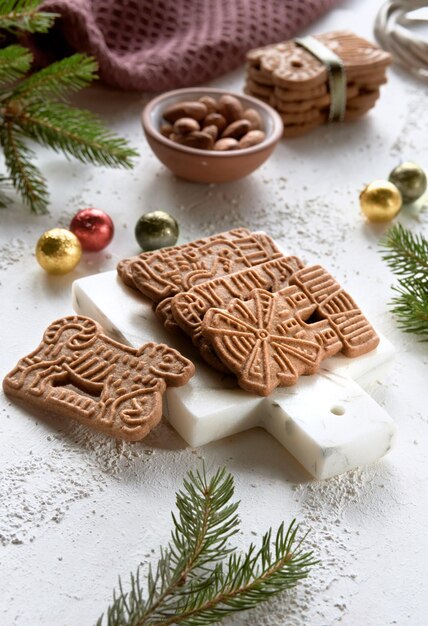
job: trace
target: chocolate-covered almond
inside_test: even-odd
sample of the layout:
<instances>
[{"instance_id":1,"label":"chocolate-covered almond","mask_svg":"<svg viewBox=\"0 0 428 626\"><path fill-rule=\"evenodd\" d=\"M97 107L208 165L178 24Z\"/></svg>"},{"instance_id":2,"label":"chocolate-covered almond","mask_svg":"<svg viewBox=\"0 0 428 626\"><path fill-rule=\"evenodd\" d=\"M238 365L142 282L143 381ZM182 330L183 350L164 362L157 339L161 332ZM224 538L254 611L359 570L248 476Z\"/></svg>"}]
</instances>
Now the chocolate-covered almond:
<instances>
[{"instance_id":1,"label":"chocolate-covered almond","mask_svg":"<svg viewBox=\"0 0 428 626\"><path fill-rule=\"evenodd\" d=\"M174 133L179 134L187 134L194 131L199 131L200 129L199 123L195 119L188 117L183 117L175 121L173 128Z\"/></svg>"},{"instance_id":2,"label":"chocolate-covered almond","mask_svg":"<svg viewBox=\"0 0 428 626\"><path fill-rule=\"evenodd\" d=\"M265 132L258 130L253 130L248 132L240 139L239 144L239 148L243 149L248 148L252 146L257 145L262 142L265 138Z\"/></svg>"},{"instance_id":3,"label":"chocolate-covered almond","mask_svg":"<svg viewBox=\"0 0 428 626\"><path fill-rule=\"evenodd\" d=\"M231 137L227 138L222 138L217 141L214 145L214 150L219 151L226 151L238 149L239 145L238 140Z\"/></svg>"},{"instance_id":4,"label":"chocolate-covered almond","mask_svg":"<svg viewBox=\"0 0 428 626\"><path fill-rule=\"evenodd\" d=\"M218 112L222 114L229 124L234 121L242 118L244 110L241 102L234 96L225 94L220 97L218 104Z\"/></svg>"},{"instance_id":5,"label":"chocolate-covered almond","mask_svg":"<svg viewBox=\"0 0 428 626\"><path fill-rule=\"evenodd\" d=\"M259 113L254 109L250 108L245 110L243 114L243 118L248 120L249 121L251 125L251 129L249 130L261 130L262 128L262 119Z\"/></svg>"},{"instance_id":6,"label":"chocolate-covered almond","mask_svg":"<svg viewBox=\"0 0 428 626\"><path fill-rule=\"evenodd\" d=\"M218 129L220 135L227 125L227 121L221 114L217 113L209 113L205 118L203 122L203 127L215 125Z\"/></svg>"},{"instance_id":7,"label":"chocolate-covered almond","mask_svg":"<svg viewBox=\"0 0 428 626\"><path fill-rule=\"evenodd\" d=\"M195 101L185 101L183 102L178 102L171 105L163 112L163 116L168 122L172 123L181 118L187 117L199 121L206 117L207 113L207 107L203 103Z\"/></svg>"},{"instance_id":8,"label":"chocolate-covered almond","mask_svg":"<svg viewBox=\"0 0 428 626\"><path fill-rule=\"evenodd\" d=\"M249 121L245 119L240 119L233 122L226 127L222 134L222 138L232 137L236 139L240 139L244 135L250 131L251 125Z\"/></svg>"}]
</instances>

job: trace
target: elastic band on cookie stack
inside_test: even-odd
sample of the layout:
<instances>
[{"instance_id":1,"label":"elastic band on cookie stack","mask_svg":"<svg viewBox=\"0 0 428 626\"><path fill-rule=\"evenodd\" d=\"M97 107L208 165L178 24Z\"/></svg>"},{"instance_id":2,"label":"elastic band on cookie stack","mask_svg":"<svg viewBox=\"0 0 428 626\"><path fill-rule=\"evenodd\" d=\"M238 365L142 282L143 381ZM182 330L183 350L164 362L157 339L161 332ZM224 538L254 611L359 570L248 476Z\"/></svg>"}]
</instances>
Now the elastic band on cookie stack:
<instances>
[{"instance_id":1,"label":"elastic band on cookie stack","mask_svg":"<svg viewBox=\"0 0 428 626\"><path fill-rule=\"evenodd\" d=\"M373 107L380 94L379 87L386 82L386 68L391 62L390 55L371 43L347 31L340 31L281 43L250 51L247 55L247 76L245 92L260 99L274 107L282 117L284 124L284 136L289 137L301 135L322 124L339 121L351 121L360 117Z\"/></svg>"}]
</instances>

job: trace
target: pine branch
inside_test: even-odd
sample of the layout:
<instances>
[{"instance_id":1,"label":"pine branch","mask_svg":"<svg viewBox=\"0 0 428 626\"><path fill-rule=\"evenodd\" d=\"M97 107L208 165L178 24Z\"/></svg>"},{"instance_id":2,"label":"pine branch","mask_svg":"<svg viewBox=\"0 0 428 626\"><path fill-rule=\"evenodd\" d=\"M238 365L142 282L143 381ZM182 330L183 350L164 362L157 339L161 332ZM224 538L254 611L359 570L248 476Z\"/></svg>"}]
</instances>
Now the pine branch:
<instances>
[{"instance_id":1,"label":"pine branch","mask_svg":"<svg viewBox=\"0 0 428 626\"><path fill-rule=\"evenodd\" d=\"M297 541L298 528L293 521L286 533L282 524L273 540L271 529L263 537L261 547L257 550L252 544L245 555L236 555L236 548L229 547L228 540L238 531L239 523L236 513L238 503L230 504L233 493L233 477L223 469L217 472L209 481L204 473L189 473L183 489L177 495L178 518L173 515L174 529L171 542L162 552L154 574L150 569L147 578L147 601L144 597L140 568L131 579L131 589L126 593L121 583L106 614L106 626L167 626L171 624L181 624L185 626L201 626L220 621L231 613L250 609L280 592L295 586L299 581L308 576L310 569L315 563L310 552L305 552L301 547L304 539ZM104 626L104 616L97 621L97 626Z\"/></svg>"},{"instance_id":2,"label":"pine branch","mask_svg":"<svg viewBox=\"0 0 428 626\"><path fill-rule=\"evenodd\" d=\"M63 98L67 93L76 92L89 85L97 76L97 64L94 59L83 54L75 54L59 61L33 74L21 82L14 92L11 101L16 101L28 103L34 101L41 101L47 98Z\"/></svg>"},{"instance_id":3,"label":"pine branch","mask_svg":"<svg viewBox=\"0 0 428 626\"><path fill-rule=\"evenodd\" d=\"M4 208L7 207L10 202L11 201L9 197L9 196L4 192L11 189L11 182L10 178L0 174L0 208Z\"/></svg>"},{"instance_id":4,"label":"pine branch","mask_svg":"<svg viewBox=\"0 0 428 626\"><path fill-rule=\"evenodd\" d=\"M75 157L81 161L113 167L133 167L132 158L139 155L129 147L126 141L104 127L102 123L89 112L68 106L62 101L68 93L78 91L89 84L96 76L97 64L92 58L77 54L62 60L24 79L22 78L30 68L32 58L30 53L20 46L15 45L0 49L0 139L5 155L5 161L13 184L33 211L42 212L46 210L48 198L45 180L31 161L34 154L22 140L27 137L55 150ZM55 15L37 11L41 0L3 0L0 4L0 30L16 33L20 31L46 32L53 23ZM22 79L17 85L8 85Z\"/></svg>"},{"instance_id":5,"label":"pine branch","mask_svg":"<svg viewBox=\"0 0 428 626\"><path fill-rule=\"evenodd\" d=\"M387 250L383 253L383 257L388 264L392 271L398 275L406 277L423 277L428 278L428 240L425 239L422 234L414 234L409 230L404 228L401 224L397 224L389 230L384 241L380 244Z\"/></svg>"},{"instance_id":6,"label":"pine branch","mask_svg":"<svg viewBox=\"0 0 428 626\"><path fill-rule=\"evenodd\" d=\"M31 65L32 59L31 53L26 48L16 45L12 45L0 50L0 85L12 82L25 75L29 70Z\"/></svg>"},{"instance_id":7,"label":"pine branch","mask_svg":"<svg viewBox=\"0 0 428 626\"><path fill-rule=\"evenodd\" d=\"M0 29L14 33L26 31L32 33L40 32L45 34L53 24L57 14L44 12L39 12L37 8L41 5L41 0L2 0L0 11Z\"/></svg>"},{"instance_id":8,"label":"pine branch","mask_svg":"<svg viewBox=\"0 0 428 626\"><path fill-rule=\"evenodd\" d=\"M47 209L48 194L45 180L37 168L31 162L31 158L35 155L24 143L20 134L10 121L5 121L0 128L0 143L4 151L5 163L10 174L10 178L15 187L21 194L24 200L35 213L44 213Z\"/></svg>"},{"instance_id":9,"label":"pine branch","mask_svg":"<svg viewBox=\"0 0 428 626\"><path fill-rule=\"evenodd\" d=\"M155 615L158 608L167 605L171 596L188 581L198 576L208 563L213 563L227 556L230 552L227 543L228 539L236 533L239 522L236 512L239 503L228 505L229 501L233 495L233 479L222 468L208 481L205 472L189 473L189 479L184 481L184 489L176 494L176 503L179 513L179 518L173 515L174 529L171 542L160 561L154 575L149 571L150 591L142 618ZM159 581L158 585L153 584L155 580Z\"/></svg>"},{"instance_id":10,"label":"pine branch","mask_svg":"<svg viewBox=\"0 0 428 626\"><path fill-rule=\"evenodd\" d=\"M36 101L14 115L14 123L20 127L22 133L28 137L58 152L63 152L73 156L81 161L113 167L123 166L130 169L133 165L131 159L137 155L136 151L130 148L126 141L104 127L98 119L88 111L71 107L61 103ZM11 104L16 104L16 100L11 99Z\"/></svg>"},{"instance_id":11,"label":"pine branch","mask_svg":"<svg viewBox=\"0 0 428 626\"><path fill-rule=\"evenodd\" d=\"M392 287L398 296L391 300L391 310L398 320L399 327L404 331L420 335L423 340L428 340L428 241L422 234L416 235L399 224L390 229L381 244L384 249L382 256L394 273L400 276L397 286Z\"/></svg>"}]
</instances>

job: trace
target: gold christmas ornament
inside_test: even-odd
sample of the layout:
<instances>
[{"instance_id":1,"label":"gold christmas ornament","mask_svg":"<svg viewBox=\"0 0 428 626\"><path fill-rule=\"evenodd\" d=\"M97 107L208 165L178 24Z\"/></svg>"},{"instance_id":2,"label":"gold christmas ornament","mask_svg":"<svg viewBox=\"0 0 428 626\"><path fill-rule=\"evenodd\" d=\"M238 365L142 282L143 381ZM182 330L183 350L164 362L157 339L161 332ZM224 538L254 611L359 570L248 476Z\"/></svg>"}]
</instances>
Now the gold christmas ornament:
<instances>
[{"instance_id":1,"label":"gold christmas ornament","mask_svg":"<svg viewBox=\"0 0 428 626\"><path fill-rule=\"evenodd\" d=\"M413 162L404 162L392 170L389 176L389 180L400 190L402 197L404 203L410 203L416 201L425 191L427 187L427 178L425 172L420 166Z\"/></svg>"},{"instance_id":2,"label":"gold christmas ornament","mask_svg":"<svg viewBox=\"0 0 428 626\"><path fill-rule=\"evenodd\" d=\"M55 228L45 232L39 239L36 246L36 259L41 266L47 273L55 275L62 275L71 271L76 267L80 260L82 252L81 244L76 236L71 232L65 229L59 228Z\"/></svg>"},{"instance_id":3,"label":"gold christmas ornament","mask_svg":"<svg viewBox=\"0 0 428 626\"><path fill-rule=\"evenodd\" d=\"M364 188L360 195L360 205L363 213L370 222L387 222L393 219L398 213L402 206L402 198L399 190L392 182L385 180L375 180Z\"/></svg>"}]
</instances>

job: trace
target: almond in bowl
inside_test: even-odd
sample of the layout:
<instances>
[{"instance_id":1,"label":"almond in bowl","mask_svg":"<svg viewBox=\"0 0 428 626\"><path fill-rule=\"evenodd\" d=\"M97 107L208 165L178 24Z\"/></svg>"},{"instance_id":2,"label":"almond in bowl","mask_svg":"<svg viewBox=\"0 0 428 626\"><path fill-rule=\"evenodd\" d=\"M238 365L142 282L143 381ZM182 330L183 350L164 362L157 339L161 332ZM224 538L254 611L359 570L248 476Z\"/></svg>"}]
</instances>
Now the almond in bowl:
<instances>
[{"instance_id":1,"label":"almond in bowl","mask_svg":"<svg viewBox=\"0 0 428 626\"><path fill-rule=\"evenodd\" d=\"M191 88L168 92L152 100L145 108L142 114L142 124L148 143L161 162L175 174L185 179L197 182L210 183L227 182L247 176L259 167L271 154L282 136L283 128L281 117L271 107L250 96L233 94L219 89L195 89Z\"/></svg>"}]
</instances>

